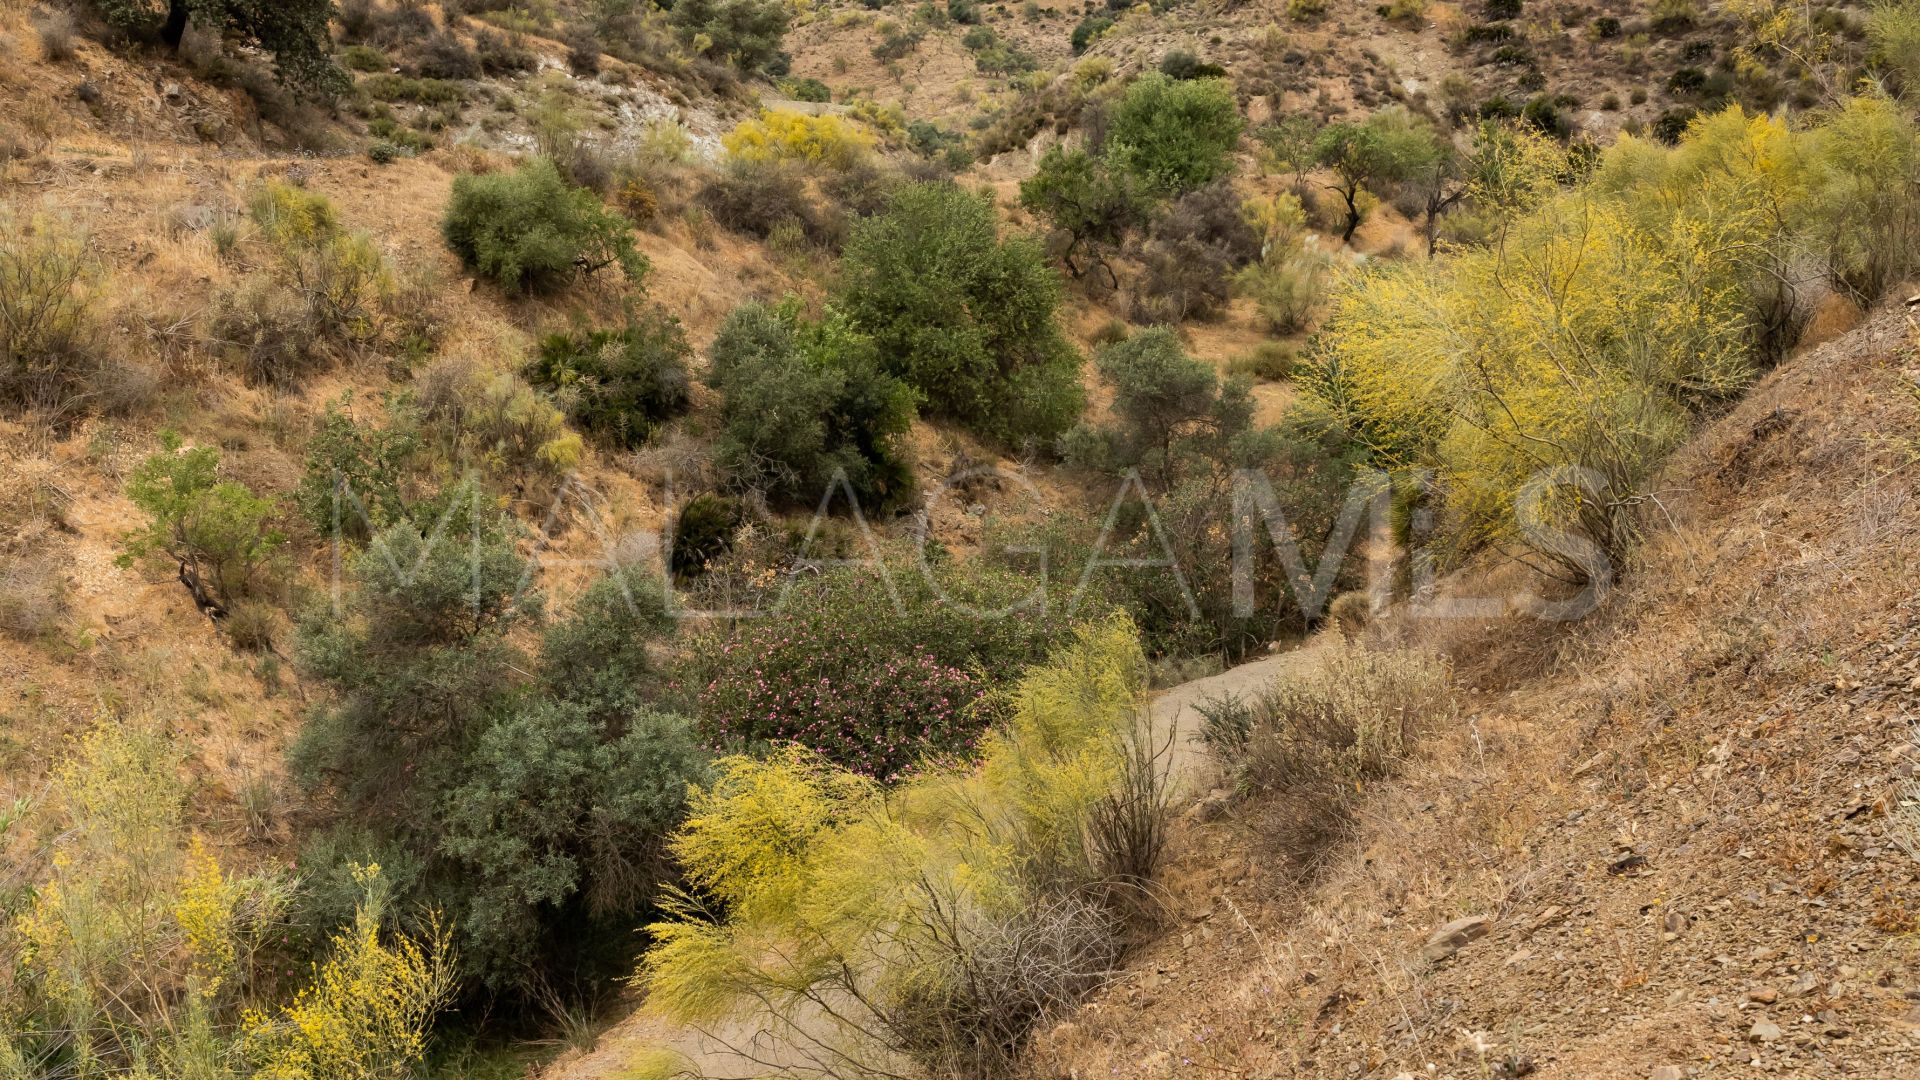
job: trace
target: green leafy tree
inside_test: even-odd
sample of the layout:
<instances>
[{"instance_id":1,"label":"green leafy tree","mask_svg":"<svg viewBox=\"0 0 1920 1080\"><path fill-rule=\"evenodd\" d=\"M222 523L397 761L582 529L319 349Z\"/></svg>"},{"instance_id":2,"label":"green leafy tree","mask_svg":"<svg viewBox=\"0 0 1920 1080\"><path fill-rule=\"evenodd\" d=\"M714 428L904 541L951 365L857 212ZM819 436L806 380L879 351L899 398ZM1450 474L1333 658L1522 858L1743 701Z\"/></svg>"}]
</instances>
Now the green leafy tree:
<instances>
[{"instance_id":1,"label":"green leafy tree","mask_svg":"<svg viewBox=\"0 0 1920 1080\"><path fill-rule=\"evenodd\" d=\"M183 581L199 595L204 588L222 606L262 588L276 567L276 556L286 537L270 525L278 510L272 500L258 496L240 482L219 479L219 451L211 447L186 448L176 433L162 433L162 449L136 467L125 488L128 498L149 517L149 524L125 536L121 564L130 566L134 560L157 555L176 560Z\"/></svg>"},{"instance_id":2,"label":"green leafy tree","mask_svg":"<svg viewBox=\"0 0 1920 1080\"><path fill-rule=\"evenodd\" d=\"M1039 245L1026 236L998 237L991 201L944 183L919 183L896 190L885 213L857 224L847 246L835 302L855 328L873 337L882 367L917 389L935 413L958 419L986 435L1007 440L1051 439L1070 426L1083 407L1078 355L1060 333L1055 317L1061 285Z\"/></svg>"},{"instance_id":3,"label":"green leafy tree","mask_svg":"<svg viewBox=\"0 0 1920 1080\"><path fill-rule=\"evenodd\" d=\"M1188 355L1174 330L1165 326L1146 329L1101 350L1095 357L1095 367L1114 392L1111 411L1116 423L1106 428L1081 427L1068 438L1080 464L1119 468L1139 467L1162 491L1171 487L1182 471L1182 457L1197 452L1208 458L1221 456L1221 443L1249 428L1251 417L1250 392L1246 383L1234 378L1223 387L1213 366Z\"/></svg>"},{"instance_id":4,"label":"green leafy tree","mask_svg":"<svg viewBox=\"0 0 1920 1080\"><path fill-rule=\"evenodd\" d=\"M677 0L670 9L669 19L684 40L694 48L729 60L742 70L750 72L762 70L776 60L791 19L790 9L785 0Z\"/></svg>"},{"instance_id":5,"label":"green leafy tree","mask_svg":"<svg viewBox=\"0 0 1920 1080\"><path fill-rule=\"evenodd\" d=\"M723 397L718 460L742 485L761 490L779 502L815 506L827 493L836 472L843 474L863 510L883 512L901 505L912 491L912 473L902 439L916 414L917 394L902 381L883 371L875 343L835 314L816 324L802 320L794 304L772 307L749 303L731 313L714 341L709 382Z\"/></svg>"},{"instance_id":6,"label":"green leafy tree","mask_svg":"<svg viewBox=\"0 0 1920 1080\"><path fill-rule=\"evenodd\" d=\"M223 35L235 35L273 55L278 76L290 85L315 95L331 97L349 86L347 78L332 62L329 24L334 12L334 0L94 0L95 6L110 25L135 36L157 38L171 48L178 48L190 21Z\"/></svg>"},{"instance_id":7,"label":"green leafy tree","mask_svg":"<svg viewBox=\"0 0 1920 1080\"><path fill-rule=\"evenodd\" d=\"M646 273L646 259L634 247L630 223L605 207L594 193L567 184L552 161L538 157L510 173L460 176L454 180L451 199L442 223L442 233L451 248L469 268L493 280L504 289L520 292L551 290L574 278L616 264L635 282Z\"/></svg>"},{"instance_id":8,"label":"green leafy tree","mask_svg":"<svg viewBox=\"0 0 1920 1080\"><path fill-rule=\"evenodd\" d=\"M1359 124L1340 122L1323 127L1314 144L1315 159L1334 174L1335 180L1327 186L1341 196L1347 209L1342 237L1349 244L1363 217L1358 194L1370 185L1395 182L1406 178L1425 156L1434 153L1431 137L1413 124L1402 110L1382 110Z\"/></svg>"},{"instance_id":9,"label":"green leafy tree","mask_svg":"<svg viewBox=\"0 0 1920 1080\"><path fill-rule=\"evenodd\" d=\"M1111 110L1105 150L1112 165L1136 178L1148 192L1162 196L1182 194L1230 172L1232 154L1244 125L1228 83L1221 79L1177 80L1155 71L1137 78Z\"/></svg>"},{"instance_id":10,"label":"green leafy tree","mask_svg":"<svg viewBox=\"0 0 1920 1080\"><path fill-rule=\"evenodd\" d=\"M1084 151L1053 146L1045 153L1035 174L1020 185L1022 206L1047 221L1065 242L1060 254L1070 274L1077 279L1088 269L1097 268L1105 272L1109 287L1117 287L1118 281L1105 257L1105 249L1118 245L1145 217L1146 206L1127 176L1110 172L1103 163Z\"/></svg>"}]
</instances>

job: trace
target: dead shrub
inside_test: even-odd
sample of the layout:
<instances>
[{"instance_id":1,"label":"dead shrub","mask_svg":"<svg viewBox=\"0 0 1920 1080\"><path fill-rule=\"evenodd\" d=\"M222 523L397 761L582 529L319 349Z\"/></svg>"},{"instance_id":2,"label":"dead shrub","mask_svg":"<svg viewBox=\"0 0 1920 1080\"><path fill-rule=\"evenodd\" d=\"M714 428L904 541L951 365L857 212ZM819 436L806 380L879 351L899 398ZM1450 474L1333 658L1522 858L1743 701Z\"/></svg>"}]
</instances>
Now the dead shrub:
<instances>
[{"instance_id":1,"label":"dead shrub","mask_svg":"<svg viewBox=\"0 0 1920 1080\"><path fill-rule=\"evenodd\" d=\"M1121 925L1112 910L1095 898L1076 893L1056 897L1004 918L954 915L940 937L953 943L950 951L926 958L930 966L926 977L910 982L880 1016L887 1043L934 1076L994 1078L1015 1076L1030 1034L1043 1019L1070 1011L1110 978L1121 956Z\"/></svg>"},{"instance_id":2,"label":"dead shrub","mask_svg":"<svg viewBox=\"0 0 1920 1080\"><path fill-rule=\"evenodd\" d=\"M1261 796L1262 829L1294 863L1309 865L1350 830L1353 812L1368 786L1394 774L1422 729L1452 710L1448 665L1436 655L1410 650L1374 650L1336 635L1322 647L1301 656L1298 666L1252 699L1234 696L1202 703L1202 740L1242 793Z\"/></svg>"},{"instance_id":3,"label":"dead shrub","mask_svg":"<svg viewBox=\"0 0 1920 1080\"><path fill-rule=\"evenodd\" d=\"M67 586L58 559L44 553L0 557L0 632L19 641L35 641L55 632L68 614Z\"/></svg>"},{"instance_id":4,"label":"dead shrub","mask_svg":"<svg viewBox=\"0 0 1920 1080\"><path fill-rule=\"evenodd\" d=\"M254 275L217 299L209 321L210 334L228 356L230 362L249 384L292 388L334 363L336 355L328 346L330 336L313 321L312 312L293 292L264 276Z\"/></svg>"},{"instance_id":5,"label":"dead shrub","mask_svg":"<svg viewBox=\"0 0 1920 1080\"><path fill-rule=\"evenodd\" d=\"M1126 738L1119 781L1114 790L1093 806L1088 830L1096 864L1106 880L1124 886L1140 886L1153 880L1166 846L1172 795L1171 772L1173 731L1169 731L1164 740L1156 738L1151 728L1142 722Z\"/></svg>"},{"instance_id":6,"label":"dead shrub","mask_svg":"<svg viewBox=\"0 0 1920 1080\"><path fill-rule=\"evenodd\" d=\"M48 218L23 224L8 214L0 213L0 403L10 408L38 412L57 424L72 419L100 394L99 379L105 366L94 308L102 297L102 276L82 234Z\"/></svg>"},{"instance_id":7,"label":"dead shrub","mask_svg":"<svg viewBox=\"0 0 1920 1080\"><path fill-rule=\"evenodd\" d=\"M48 62L64 62L72 59L76 52L75 36L77 32L72 14L62 8L42 9L35 14L32 23L39 40L43 57Z\"/></svg>"},{"instance_id":8,"label":"dead shrub","mask_svg":"<svg viewBox=\"0 0 1920 1080\"><path fill-rule=\"evenodd\" d=\"M232 645L240 651L262 653L274 651L279 625L279 614L272 605L254 600L237 602L228 611L222 625Z\"/></svg>"},{"instance_id":9,"label":"dead shrub","mask_svg":"<svg viewBox=\"0 0 1920 1080\"><path fill-rule=\"evenodd\" d=\"M841 231L811 200L799 170L779 162L736 161L714 175L695 197L716 222L731 231L765 240L784 222L798 222L808 237L824 246L836 246Z\"/></svg>"}]
</instances>

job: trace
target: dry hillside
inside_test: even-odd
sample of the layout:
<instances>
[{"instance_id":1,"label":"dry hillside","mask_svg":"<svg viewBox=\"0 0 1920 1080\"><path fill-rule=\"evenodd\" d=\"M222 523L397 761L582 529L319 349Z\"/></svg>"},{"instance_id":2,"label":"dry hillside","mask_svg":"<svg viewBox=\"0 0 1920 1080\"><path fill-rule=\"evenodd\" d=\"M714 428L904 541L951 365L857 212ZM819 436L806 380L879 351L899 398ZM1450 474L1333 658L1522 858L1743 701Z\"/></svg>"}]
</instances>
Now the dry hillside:
<instances>
[{"instance_id":1,"label":"dry hillside","mask_svg":"<svg viewBox=\"0 0 1920 1080\"><path fill-rule=\"evenodd\" d=\"M943 568L981 566L1000 537L1105 538L1121 516L1112 492L1141 464L1067 456L1071 424L1015 440L907 394L884 492L909 494L875 523L812 519L813 498L770 497L752 452L724 458L731 416L714 344L735 311L760 306L821 337L834 364L873 342L839 338L849 240L910 188L973 193L988 247L1017 249L1061 288L1042 316L1078 416L1117 428L1119 394L1096 360L1124 341L1162 340L1203 375L1205 399L1163 426L1161 501L1175 504L1174 431L1203 442L1212 500L1174 528L1222 581L1227 549L1214 522L1242 436L1278 432L1312 390L1304 373L1335 284L1378 265L1432 268L1427 233L1471 249L1500 214L1469 199L1464 166L1439 213L1403 178L1360 186L1349 243L1332 171L1274 155L1267 121L1359 122L1381 110L1462 153L1483 119L1551 148L1555 191L1622 132L1676 140L1694 116L1731 103L1799 118L1844 92L1758 59L1732 6L1676 0L1193 0L1183 3L794 0L780 47L746 68L655 3L353 0L326 26L345 92L323 107L275 83L266 51L194 29L176 49L124 41L79 3L0 0L0 238L66 238L86 266L56 292L85 299L84 391L0 411L0 1023L27 1014L32 948L12 952L64 868L60 765L93 729L154 729L181 751L185 814L165 857L294 882L313 837L341 823L336 776L296 778L289 749L348 693L301 655L347 564L297 500L334 414L418 439L402 483L417 509L472 476L548 607L490 643L529 665L590 582L638 563L695 600L765 597L817 557L932 539ZM1824 282L1803 346L1746 392L1709 387L1642 510L1646 539L1597 614L1565 625L1518 614L1449 620L1406 605L1369 618L1357 555L1339 578L1350 629L1381 649L1435 650L1451 664L1458 708L1423 731L1403 774L1363 785L1355 827L1328 844L1285 844L1288 806L1228 787L1197 740L1180 746L1182 794L1154 911L1110 935L1120 971L1082 1004L1047 1001L1007 1043L1031 1080L1137 1077L1495 1077L1920 1076L1920 332L1904 306L1862 312ZM444 1040L422 1036L387 1076L638 1080L646 1046L701 1046L692 1029L660 1020L630 984L661 885L680 880L664 838L683 818L606 841L596 805L566 818L562 862L612 849L613 901L530 887L512 896L580 978L445 993ZM1143 201L1110 247L1109 279L1074 269L1022 187L1051 149L1098 147L1131 78L1169 68L1169 84L1215 86L1232 121L1217 178ZM508 288L461 260L443 226L456 185L532 163L609 220L645 261L644 276L574 256L558 289ZM265 499L255 532L284 542L269 582L228 609L206 602L185 563L126 554L148 518L128 490L146 464L180 458L171 440L218 452L218 477ZM1186 738L1217 691L1256 691L1331 640L1319 611L1247 625L1177 625L1142 655L1159 722ZM671 327L680 402L633 437L586 431L580 383L533 384L544 339L634 329L640 313ZM323 326L286 313L328 290L259 208L276 196L317 201L379 269L379 300ZM748 619L645 640L628 711L658 707L688 731ZM1363 455L1362 442L1315 413L1261 460L1316 498ZM260 947L260 971L228 980L221 1009L289 1001L333 927L304 926ZM759 163L722 141L770 111L824 120L852 149ZM661 544L698 493L728 505L713 566L667 570ZM1481 547L1448 568L1441 599L1544 588L1525 567ZM1309 267L1299 319L1280 320L1245 282L1273 251ZM135 955L178 978L151 992L167 1027L192 996L175 909L154 909L175 952ZM1820 71L1859 75L1860 10L1820 8L1836 54ZM946 665L979 703L1042 659L1045 649L991 669ZM495 692L558 695L562 676L505 665ZM689 777L748 741L721 726L689 753ZM618 919L617 943L584 960L570 927ZM0 1029L0 1080L70 1080L15 1064ZM1113 608L1164 614L1179 605L1144 590ZM690 785L676 772L661 799L681 815ZM484 404L507 435L472 437ZM1258 208L1299 217L1255 234ZM80 1061L53 1030L47 1061ZM1272 596L1299 584L1262 568Z\"/></svg>"},{"instance_id":2,"label":"dry hillside","mask_svg":"<svg viewBox=\"0 0 1920 1080\"><path fill-rule=\"evenodd\" d=\"M1046 1034L1035 1075L1053 1077L1469 1077L1912 1076L1920 1066L1920 884L1913 778L1920 765L1920 584L1914 328L1904 310L1889 310L1775 371L1673 461L1661 489L1669 516L1604 610L1570 627L1518 617L1456 624L1403 614L1375 632L1446 649L1466 690L1457 718L1433 732L1404 780L1370 796L1352 847L1305 869L1275 848L1258 802L1189 828L1170 878L1171 927L1108 993ZM1464 574L1449 585L1455 595L1502 594L1523 580L1510 571Z\"/></svg>"}]
</instances>

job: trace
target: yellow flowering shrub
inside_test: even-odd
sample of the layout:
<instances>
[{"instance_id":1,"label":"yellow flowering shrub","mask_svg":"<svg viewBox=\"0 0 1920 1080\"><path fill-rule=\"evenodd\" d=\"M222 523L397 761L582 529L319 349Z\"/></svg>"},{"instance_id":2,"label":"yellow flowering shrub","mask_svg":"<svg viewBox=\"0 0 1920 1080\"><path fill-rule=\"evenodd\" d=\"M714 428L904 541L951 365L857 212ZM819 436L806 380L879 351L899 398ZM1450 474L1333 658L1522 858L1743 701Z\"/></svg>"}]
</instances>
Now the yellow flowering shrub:
<instances>
[{"instance_id":1,"label":"yellow flowering shrub","mask_svg":"<svg viewBox=\"0 0 1920 1080\"><path fill-rule=\"evenodd\" d=\"M138 722L107 721L81 736L55 774L43 834L55 843L49 871L13 924L0 930L0 963L15 974L0 990L0 1076L41 1074L9 1070L8 1058L29 1064L64 1058L75 1061L75 1076L116 1073L144 1058L181 1062L221 1057L225 1045L209 1034L232 974L285 906L286 886L272 874L238 877L226 873L200 836L189 837L183 823L185 793L177 751Z\"/></svg>"},{"instance_id":2,"label":"yellow flowering shrub","mask_svg":"<svg viewBox=\"0 0 1920 1080\"><path fill-rule=\"evenodd\" d=\"M366 892L351 925L332 937L329 957L315 966L311 980L291 1004L274 1013L248 1009L242 1016L242 1041L247 1057L256 1064L256 1080L368 1080L404 1075L424 1059L433 1018L452 992L454 976L447 930L433 917L422 941L383 930L390 890L377 865L356 868L354 878Z\"/></svg>"},{"instance_id":3,"label":"yellow flowering shrub","mask_svg":"<svg viewBox=\"0 0 1920 1080\"><path fill-rule=\"evenodd\" d=\"M764 758L737 756L716 762L717 781L694 796L692 811L670 844L687 876L688 890L669 893L638 977L652 1007L682 1021L704 1022L745 1014L777 1031L795 1024L856 1061L880 1062L892 1054L946 1062L1018 1042L1031 1015L1006 1002L1020 991L1003 981L1053 977L1007 970L1006 942L1025 933L1023 948L1045 950L1033 937L1087 943L1073 955L1084 960L1115 948L1109 916L1086 896L1104 871L1089 839L1091 819L1118 784L1145 693L1145 666L1132 621L1121 616L1089 627L1006 693L1006 720L991 730L973 767L933 769L890 790L793 747ZM1091 989L1100 976L1061 963L1070 994Z\"/></svg>"},{"instance_id":4,"label":"yellow flowering shrub","mask_svg":"<svg viewBox=\"0 0 1920 1080\"><path fill-rule=\"evenodd\" d=\"M1551 163L1565 157L1521 133L1497 144L1475 180L1474 195L1506 218L1494 242L1423 264L1393 263L1358 278L1337 296L1316 360L1304 378L1311 398L1337 416L1385 465L1434 469L1458 536L1469 543L1519 541L1575 570L1586 571L1593 554L1564 544L1564 533L1615 555L1629 542L1654 472L1703 409L1738 392L1759 368L1792 346L1818 292L1836 283L1865 295L1913 265L1911 238L1920 226L1911 180L1920 157L1913 124L1880 98L1853 101L1822 128L1798 129L1779 118L1730 109L1698 121L1675 149L1626 135L1602 154L1584 181L1562 190L1549 181Z\"/></svg>"},{"instance_id":5,"label":"yellow flowering shrub","mask_svg":"<svg viewBox=\"0 0 1920 1080\"><path fill-rule=\"evenodd\" d=\"M837 115L811 115L791 110L763 110L758 117L743 121L722 138L723 145L734 158L749 161L786 160L841 169L854 165L871 150L876 140L866 128Z\"/></svg>"}]
</instances>

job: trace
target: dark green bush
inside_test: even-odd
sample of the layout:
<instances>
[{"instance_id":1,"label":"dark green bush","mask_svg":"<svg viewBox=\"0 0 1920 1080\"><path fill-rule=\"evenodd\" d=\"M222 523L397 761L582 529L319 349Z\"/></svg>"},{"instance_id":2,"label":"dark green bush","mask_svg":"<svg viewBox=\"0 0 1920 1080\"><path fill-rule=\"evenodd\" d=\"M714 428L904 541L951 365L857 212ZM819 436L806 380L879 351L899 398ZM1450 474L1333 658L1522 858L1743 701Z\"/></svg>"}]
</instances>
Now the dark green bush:
<instances>
[{"instance_id":1,"label":"dark green bush","mask_svg":"<svg viewBox=\"0 0 1920 1080\"><path fill-rule=\"evenodd\" d=\"M146 0L93 0L92 6L112 27L136 38L161 41L172 49L180 49L190 18L197 26L257 47L273 55L275 73L281 82L313 97L330 98L347 87L347 77L332 62L329 24L334 10L333 0L175 0L162 4Z\"/></svg>"},{"instance_id":2,"label":"dark green bush","mask_svg":"<svg viewBox=\"0 0 1920 1080\"><path fill-rule=\"evenodd\" d=\"M946 11L949 18L955 23L963 25L976 25L980 23L981 18L978 4L973 0L947 0Z\"/></svg>"},{"instance_id":3,"label":"dark green bush","mask_svg":"<svg viewBox=\"0 0 1920 1080\"><path fill-rule=\"evenodd\" d=\"M702 493L689 500L681 507L674 524L669 564L676 577L695 577L705 572L710 563L726 554L731 548L734 535L742 523L742 512L736 500L712 493Z\"/></svg>"},{"instance_id":4,"label":"dark green bush","mask_svg":"<svg viewBox=\"0 0 1920 1080\"><path fill-rule=\"evenodd\" d=\"M294 775L310 788L324 828L302 857L318 885L308 905L319 924L344 860L391 857L402 897L441 908L457 929L465 971L496 990L523 990L627 964L616 943L629 937L664 869L660 843L682 813L688 784L703 777L704 762L686 723L651 706L660 686L647 649L672 627L661 585L646 569L629 568L596 582L542 637L535 656L516 644L541 616L539 596L521 592L529 566L516 552L512 522L490 516L472 488L455 488L411 519L382 530L349 564L350 587L340 611L316 609L300 625L296 656L329 697L308 720L292 752Z\"/></svg>"},{"instance_id":5,"label":"dark green bush","mask_svg":"<svg viewBox=\"0 0 1920 1080\"><path fill-rule=\"evenodd\" d=\"M1114 25L1114 19L1106 14L1095 14L1084 17L1074 28L1070 37L1070 45L1075 56L1084 53L1094 40Z\"/></svg>"},{"instance_id":6,"label":"dark green bush","mask_svg":"<svg viewBox=\"0 0 1920 1080\"><path fill-rule=\"evenodd\" d=\"M795 741L819 751L832 761L883 780L897 778L925 757L968 757L980 733L997 715L993 691L1008 684L1072 631L1065 587L1049 598L1036 580L1011 572L977 566L935 565L925 573L909 558L892 563L886 579L870 568L840 569L798 580L775 615L747 622L733 638L702 644L692 678L702 686L701 729L712 745L726 749Z\"/></svg>"},{"instance_id":7,"label":"dark green bush","mask_svg":"<svg viewBox=\"0 0 1920 1080\"><path fill-rule=\"evenodd\" d=\"M1158 66L1159 71L1171 79L1180 80L1189 80L1207 78L1225 78L1226 70L1218 64L1203 61L1193 52L1183 49L1174 49L1164 55Z\"/></svg>"},{"instance_id":8,"label":"dark green bush","mask_svg":"<svg viewBox=\"0 0 1920 1080\"><path fill-rule=\"evenodd\" d=\"M322 537L346 536L360 539L405 519L408 505L403 490L412 456L419 442L412 416L390 403L385 428L357 422L350 412L350 397L344 395L339 402L328 405L308 446L305 473L295 491L295 506Z\"/></svg>"},{"instance_id":9,"label":"dark green bush","mask_svg":"<svg viewBox=\"0 0 1920 1080\"><path fill-rule=\"evenodd\" d=\"M808 77L782 79L780 84L783 92L795 100L816 103L825 103L831 101L831 90L826 83L816 78Z\"/></svg>"},{"instance_id":10,"label":"dark green bush","mask_svg":"<svg viewBox=\"0 0 1920 1080\"><path fill-rule=\"evenodd\" d=\"M631 310L625 328L551 334L544 338L526 374L530 384L549 391L577 424L620 448L636 448L649 440L660 423L684 413L690 404L686 358L691 352L677 318L655 304Z\"/></svg>"},{"instance_id":11,"label":"dark green bush","mask_svg":"<svg viewBox=\"0 0 1920 1080\"><path fill-rule=\"evenodd\" d=\"M1080 358L1060 333L1055 317L1061 284L1038 243L1025 236L999 237L991 202L947 183L908 184L894 193L888 212L855 224L847 247L836 301L858 329L874 338L881 366L917 389L933 412L960 420L982 433L1005 440L1051 439L1073 423L1085 400L1078 376Z\"/></svg>"},{"instance_id":12,"label":"dark green bush","mask_svg":"<svg viewBox=\"0 0 1920 1080\"><path fill-rule=\"evenodd\" d=\"M509 290L522 292L555 288L580 275L617 263L631 280L643 276L647 263L633 245L630 225L608 209L590 192L567 185L552 162L543 158L531 160L512 173L456 176L441 230L449 245L468 267Z\"/></svg>"},{"instance_id":13,"label":"dark green bush","mask_svg":"<svg viewBox=\"0 0 1920 1080\"><path fill-rule=\"evenodd\" d=\"M1138 179L1144 187L1157 194L1178 195L1228 173L1243 124L1230 86L1222 79L1174 80L1156 71L1137 78L1113 107L1108 119L1106 143L1109 162Z\"/></svg>"},{"instance_id":14,"label":"dark green bush","mask_svg":"<svg viewBox=\"0 0 1920 1080\"><path fill-rule=\"evenodd\" d=\"M792 303L776 309L749 303L731 313L713 343L708 380L723 397L721 433L715 457L741 486L762 491L779 503L812 508L827 496L837 474L843 476L865 512L885 512L900 506L912 491L912 473L902 441L914 417L915 395L907 385L883 372L873 342L835 314L816 324L803 321Z\"/></svg>"},{"instance_id":15,"label":"dark green bush","mask_svg":"<svg viewBox=\"0 0 1920 1080\"><path fill-rule=\"evenodd\" d=\"M689 45L702 38L709 43L710 55L732 62L743 71L758 71L775 62L790 21L790 8L783 0L676 0L669 13L669 21Z\"/></svg>"},{"instance_id":16,"label":"dark green bush","mask_svg":"<svg viewBox=\"0 0 1920 1080\"><path fill-rule=\"evenodd\" d=\"M1524 0L1485 0L1484 9L1487 18L1497 20L1512 19L1520 17L1523 10Z\"/></svg>"},{"instance_id":17,"label":"dark green bush","mask_svg":"<svg viewBox=\"0 0 1920 1080\"><path fill-rule=\"evenodd\" d=\"M1654 122L1651 129L1653 135L1662 142L1671 145L1677 144L1698 115L1697 110L1689 106L1665 110Z\"/></svg>"}]
</instances>

